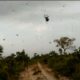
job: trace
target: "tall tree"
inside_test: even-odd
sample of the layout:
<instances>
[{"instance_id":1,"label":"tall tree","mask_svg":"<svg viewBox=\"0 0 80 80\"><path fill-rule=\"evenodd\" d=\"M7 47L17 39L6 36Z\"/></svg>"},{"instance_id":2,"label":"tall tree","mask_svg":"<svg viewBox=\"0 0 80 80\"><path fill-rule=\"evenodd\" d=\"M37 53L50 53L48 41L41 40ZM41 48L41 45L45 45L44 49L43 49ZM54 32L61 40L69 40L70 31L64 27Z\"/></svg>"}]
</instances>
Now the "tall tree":
<instances>
[{"instance_id":1,"label":"tall tree","mask_svg":"<svg viewBox=\"0 0 80 80\"><path fill-rule=\"evenodd\" d=\"M60 39L56 39L53 41L57 43L56 47L59 47L59 51L62 55L63 52L65 54L67 49L71 49L69 48L72 47L73 41L76 39L72 38L66 37L61 37Z\"/></svg>"}]
</instances>

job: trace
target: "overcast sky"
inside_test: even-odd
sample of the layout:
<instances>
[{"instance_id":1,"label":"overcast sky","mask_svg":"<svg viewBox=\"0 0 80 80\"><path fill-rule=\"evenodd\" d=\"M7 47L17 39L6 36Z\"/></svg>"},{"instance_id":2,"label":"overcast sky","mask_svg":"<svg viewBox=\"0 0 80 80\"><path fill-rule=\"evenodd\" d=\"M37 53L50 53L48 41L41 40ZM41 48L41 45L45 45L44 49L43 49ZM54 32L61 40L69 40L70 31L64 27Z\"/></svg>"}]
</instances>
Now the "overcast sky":
<instances>
[{"instance_id":1,"label":"overcast sky","mask_svg":"<svg viewBox=\"0 0 80 80\"><path fill-rule=\"evenodd\" d=\"M11 53L15 53L17 51L22 51L20 50L25 49L25 51L31 55L36 52L39 53L46 53L55 49L55 43L50 44L48 43L53 42L54 39L59 38L62 36L67 36L72 38L76 38L76 39L75 43L77 47L78 46L80 45L80 1L46 1L22 1L24 2L20 1L0 1L0 43L4 48L4 55L7 55ZM44 15L48 15L50 20L48 21L50 22L46 22L44 18Z\"/></svg>"}]
</instances>

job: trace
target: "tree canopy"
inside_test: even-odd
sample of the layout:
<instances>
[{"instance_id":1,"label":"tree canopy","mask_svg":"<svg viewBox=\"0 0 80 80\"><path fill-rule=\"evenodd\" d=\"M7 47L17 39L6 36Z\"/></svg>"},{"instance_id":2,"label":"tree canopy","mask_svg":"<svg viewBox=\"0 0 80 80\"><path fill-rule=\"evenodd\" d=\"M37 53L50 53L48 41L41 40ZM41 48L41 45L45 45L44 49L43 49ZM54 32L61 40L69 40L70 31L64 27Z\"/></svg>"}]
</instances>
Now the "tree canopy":
<instances>
[{"instance_id":1,"label":"tree canopy","mask_svg":"<svg viewBox=\"0 0 80 80\"><path fill-rule=\"evenodd\" d=\"M75 38L63 37L59 38L61 39L56 39L53 41L57 43L56 47L59 47L59 52L61 53L65 53L67 49L69 49L71 46L72 48L73 42L75 39Z\"/></svg>"}]
</instances>

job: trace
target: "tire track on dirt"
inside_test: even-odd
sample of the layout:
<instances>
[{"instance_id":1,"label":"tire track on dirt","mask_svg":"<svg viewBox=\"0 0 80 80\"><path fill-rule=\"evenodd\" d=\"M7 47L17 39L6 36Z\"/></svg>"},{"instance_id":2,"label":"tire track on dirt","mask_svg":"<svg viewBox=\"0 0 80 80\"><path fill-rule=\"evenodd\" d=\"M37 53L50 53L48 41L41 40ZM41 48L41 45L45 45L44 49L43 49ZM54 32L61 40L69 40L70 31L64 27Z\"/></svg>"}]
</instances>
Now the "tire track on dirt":
<instances>
[{"instance_id":1,"label":"tire track on dirt","mask_svg":"<svg viewBox=\"0 0 80 80\"><path fill-rule=\"evenodd\" d=\"M29 67L27 68L29 69L25 69L25 71L20 74L20 79L18 80L56 80L53 76L47 73L40 63L38 63Z\"/></svg>"},{"instance_id":2,"label":"tire track on dirt","mask_svg":"<svg viewBox=\"0 0 80 80\"><path fill-rule=\"evenodd\" d=\"M39 62L38 65L38 66L40 70L41 70L43 75L45 76L47 80L56 80L56 78L45 71L45 70Z\"/></svg>"}]
</instances>

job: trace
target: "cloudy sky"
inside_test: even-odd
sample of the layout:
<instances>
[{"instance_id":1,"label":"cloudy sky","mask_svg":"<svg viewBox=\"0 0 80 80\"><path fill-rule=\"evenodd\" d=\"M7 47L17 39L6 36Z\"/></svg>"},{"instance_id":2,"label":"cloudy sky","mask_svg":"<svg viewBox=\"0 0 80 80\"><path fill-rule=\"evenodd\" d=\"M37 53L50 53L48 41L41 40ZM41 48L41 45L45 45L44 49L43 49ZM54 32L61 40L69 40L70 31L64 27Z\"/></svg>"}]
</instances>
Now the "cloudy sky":
<instances>
[{"instance_id":1,"label":"cloudy sky","mask_svg":"<svg viewBox=\"0 0 80 80\"><path fill-rule=\"evenodd\" d=\"M21 51L23 49L30 55L31 55L36 52L39 53L46 53L50 51L55 49L55 43L50 44L48 43L53 42L54 39L59 38L62 36L67 36L72 38L76 38L75 44L78 46L80 45L80 1L0 1L0 43L4 48L4 55L9 55L11 53L15 53L17 51ZM50 22L46 22L44 18L44 15L48 15L50 20L48 21Z\"/></svg>"}]
</instances>

